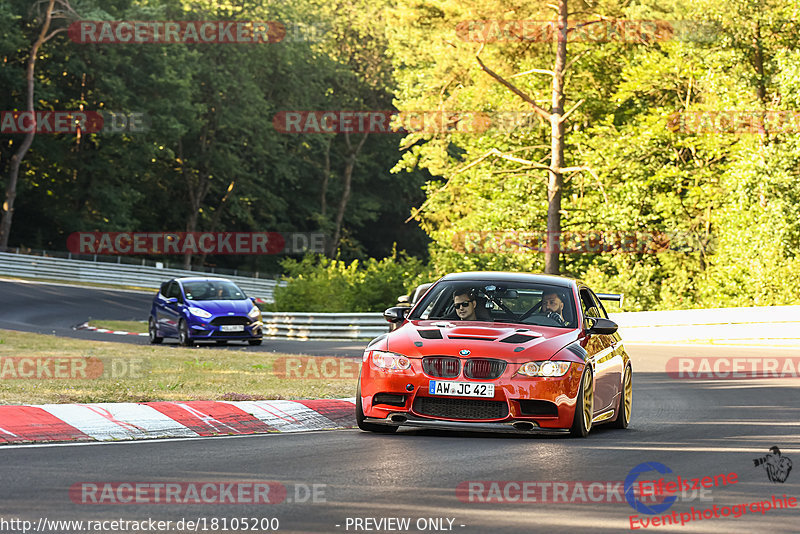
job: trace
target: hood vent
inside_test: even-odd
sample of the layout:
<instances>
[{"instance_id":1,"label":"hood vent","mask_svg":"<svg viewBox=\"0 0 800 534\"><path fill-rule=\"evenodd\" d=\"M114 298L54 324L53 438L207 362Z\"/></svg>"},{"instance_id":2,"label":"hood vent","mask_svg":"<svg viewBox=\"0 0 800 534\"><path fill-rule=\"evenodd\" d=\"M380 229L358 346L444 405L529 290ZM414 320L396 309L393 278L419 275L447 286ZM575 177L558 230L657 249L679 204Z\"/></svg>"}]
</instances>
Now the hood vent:
<instances>
[{"instance_id":1,"label":"hood vent","mask_svg":"<svg viewBox=\"0 0 800 534\"><path fill-rule=\"evenodd\" d=\"M419 330L418 332L420 336L424 339L442 339L443 337L440 330Z\"/></svg>"},{"instance_id":2,"label":"hood vent","mask_svg":"<svg viewBox=\"0 0 800 534\"><path fill-rule=\"evenodd\" d=\"M519 344L524 343L536 339L536 336L532 336L523 334L516 333L506 338L499 341L505 343Z\"/></svg>"}]
</instances>

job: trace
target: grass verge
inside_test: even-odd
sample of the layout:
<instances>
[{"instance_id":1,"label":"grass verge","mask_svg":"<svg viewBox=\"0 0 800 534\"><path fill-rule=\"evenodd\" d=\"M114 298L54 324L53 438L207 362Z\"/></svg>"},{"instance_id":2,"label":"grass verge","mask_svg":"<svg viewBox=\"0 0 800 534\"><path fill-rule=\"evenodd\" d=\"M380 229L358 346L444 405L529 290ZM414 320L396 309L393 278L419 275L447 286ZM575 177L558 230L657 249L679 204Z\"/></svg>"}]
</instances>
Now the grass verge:
<instances>
[{"instance_id":1,"label":"grass verge","mask_svg":"<svg viewBox=\"0 0 800 534\"><path fill-rule=\"evenodd\" d=\"M272 371L286 365L286 358L298 358L294 355L256 351L247 346L209 347L183 347L172 345L153 346L82 340L4 330L0 330L0 404L127 402L191 400L239 400L332 398L353 397L356 385L356 378L323 378L321 373L306 373L310 378L282 378Z\"/></svg>"}]
</instances>

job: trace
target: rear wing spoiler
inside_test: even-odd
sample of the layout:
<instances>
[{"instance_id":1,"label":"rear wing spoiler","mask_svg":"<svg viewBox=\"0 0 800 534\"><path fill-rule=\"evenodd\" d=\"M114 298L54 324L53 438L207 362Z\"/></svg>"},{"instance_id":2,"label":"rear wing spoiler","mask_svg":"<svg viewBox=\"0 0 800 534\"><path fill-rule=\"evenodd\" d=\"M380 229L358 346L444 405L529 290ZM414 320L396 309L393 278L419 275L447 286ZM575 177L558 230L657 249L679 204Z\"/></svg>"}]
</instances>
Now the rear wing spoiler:
<instances>
[{"instance_id":1,"label":"rear wing spoiler","mask_svg":"<svg viewBox=\"0 0 800 534\"><path fill-rule=\"evenodd\" d=\"M595 293L599 300L606 301L613 301L617 302L621 310L623 304L624 294Z\"/></svg>"}]
</instances>

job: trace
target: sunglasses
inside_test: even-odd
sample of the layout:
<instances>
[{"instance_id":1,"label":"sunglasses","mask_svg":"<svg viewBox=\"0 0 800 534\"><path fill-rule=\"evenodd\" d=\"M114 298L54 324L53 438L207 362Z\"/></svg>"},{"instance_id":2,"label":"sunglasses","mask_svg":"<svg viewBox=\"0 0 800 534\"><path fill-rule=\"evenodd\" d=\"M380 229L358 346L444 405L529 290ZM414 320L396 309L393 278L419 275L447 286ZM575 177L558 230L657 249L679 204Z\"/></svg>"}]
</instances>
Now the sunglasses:
<instances>
[{"instance_id":1,"label":"sunglasses","mask_svg":"<svg viewBox=\"0 0 800 534\"><path fill-rule=\"evenodd\" d=\"M471 302L473 302L473 300L468 300L470 301L466 301L458 303L454 303L454 306L456 310L457 310L462 307L466 308L469 304Z\"/></svg>"}]
</instances>

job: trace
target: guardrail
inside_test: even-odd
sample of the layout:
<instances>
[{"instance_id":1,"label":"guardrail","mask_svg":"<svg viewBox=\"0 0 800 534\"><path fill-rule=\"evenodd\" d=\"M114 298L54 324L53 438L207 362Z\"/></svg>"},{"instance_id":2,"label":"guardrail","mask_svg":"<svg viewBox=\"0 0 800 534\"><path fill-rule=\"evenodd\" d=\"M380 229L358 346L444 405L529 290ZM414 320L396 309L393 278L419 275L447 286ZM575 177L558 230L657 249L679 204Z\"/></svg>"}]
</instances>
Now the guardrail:
<instances>
[{"instance_id":1,"label":"guardrail","mask_svg":"<svg viewBox=\"0 0 800 534\"><path fill-rule=\"evenodd\" d=\"M297 339L349 339L372 338L388 331L388 323L380 313L279 313L263 312L264 336Z\"/></svg>"},{"instance_id":2,"label":"guardrail","mask_svg":"<svg viewBox=\"0 0 800 534\"><path fill-rule=\"evenodd\" d=\"M619 324L623 340L634 343L650 342L654 343L691 341L741 343L800 344L800 306L781 306L777 307L728 308L715 309L610 313L610 318ZM296 339L348 339L371 338L388 331L388 324L380 313L263 313L265 336Z\"/></svg>"},{"instance_id":3,"label":"guardrail","mask_svg":"<svg viewBox=\"0 0 800 534\"><path fill-rule=\"evenodd\" d=\"M4 275L65 281L89 282L154 289L159 288L161 283L171 278L190 276L220 276L233 280L250 296L260 298L268 302L273 302L273 289L278 284L275 280L213 274L204 272L160 268L148 266L99 262L71 259L8 253L0 253L0 274Z\"/></svg>"},{"instance_id":4,"label":"guardrail","mask_svg":"<svg viewBox=\"0 0 800 534\"><path fill-rule=\"evenodd\" d=\"M721 341L728 342L757 342L768 340L780 345L782 341L800 343L800 306L774 306L772 307L749 307L690 310L609 313L610 318L620 325L620 333L625 341L637 342Z\"/></svg>"}]
</instances>

